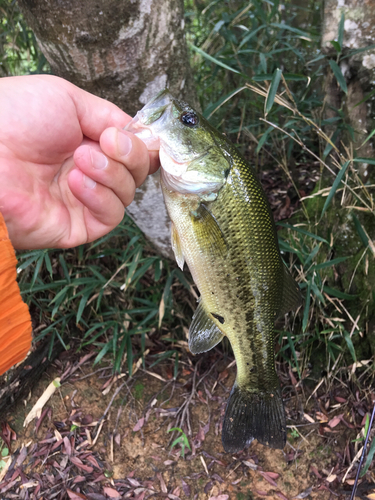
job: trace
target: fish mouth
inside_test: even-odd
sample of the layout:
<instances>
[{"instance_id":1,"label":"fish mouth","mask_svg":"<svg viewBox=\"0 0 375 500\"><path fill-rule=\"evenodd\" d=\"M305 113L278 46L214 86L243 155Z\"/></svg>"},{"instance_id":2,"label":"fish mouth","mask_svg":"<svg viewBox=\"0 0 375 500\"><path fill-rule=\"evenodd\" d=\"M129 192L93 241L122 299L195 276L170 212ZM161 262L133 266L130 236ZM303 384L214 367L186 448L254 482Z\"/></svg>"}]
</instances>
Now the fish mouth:
<instances>
[{"instance_id":1,"label":"fish mouth","mask_svg":"<svg viewBox=\"0 0 375 500\"><path fill-rule=\"evenodd\" d=\"M134 134L142 140L149 150L160 150L160 141L158 133L164 128L168 118L167 110L170 109L174 99L168 89L164 89L145 105L127 125L124 130L126 130Z\"/></svg>"}]
</instances>

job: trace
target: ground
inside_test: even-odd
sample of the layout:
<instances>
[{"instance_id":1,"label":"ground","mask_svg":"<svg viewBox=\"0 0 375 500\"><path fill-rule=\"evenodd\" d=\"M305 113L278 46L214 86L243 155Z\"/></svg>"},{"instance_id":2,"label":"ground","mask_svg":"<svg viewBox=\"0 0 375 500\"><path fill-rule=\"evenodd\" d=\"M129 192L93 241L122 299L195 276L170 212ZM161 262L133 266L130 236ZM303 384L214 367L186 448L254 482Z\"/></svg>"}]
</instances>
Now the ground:
<instances>
[{"instance_id":1,"label":"ground","mask_svg":"<svg viewBox=\"0 0 375 500\"><path fill-rule=\"evenodd\" d=\"M316 500L343 499L349 497L357 466L349 467L362 444L354 441L363 426L370 404L351 384L330 386L323 380L317 391L297 382L288 366L278 365L286 408L288 428L288 440L284 450L273 450L254 442L243 452L234 455L223 452L220 434L225 405L235 376L235 364L220 349L209 353L193 357L187 352L180 358L177 377L173 379L174 363L170 359L150 369L146 355L145 367L135 364L132 378L127 374L113 379L111 363L93 369L91 352L80 356L64 353L47 371L30 395L10 412L2 428L3 439L8 441L11 451L0 473L0 499L84 499L99 500L122 498L138 499L157 498L211 500L307 499ZM61 385L43 406L41 415L24 428L25 416L56 377L61 377ZM370 470L360 484L358 498L375 498L374 474ZM173 427L179 427L184 431L167 432Z\"/></svg>"}]
</instances>

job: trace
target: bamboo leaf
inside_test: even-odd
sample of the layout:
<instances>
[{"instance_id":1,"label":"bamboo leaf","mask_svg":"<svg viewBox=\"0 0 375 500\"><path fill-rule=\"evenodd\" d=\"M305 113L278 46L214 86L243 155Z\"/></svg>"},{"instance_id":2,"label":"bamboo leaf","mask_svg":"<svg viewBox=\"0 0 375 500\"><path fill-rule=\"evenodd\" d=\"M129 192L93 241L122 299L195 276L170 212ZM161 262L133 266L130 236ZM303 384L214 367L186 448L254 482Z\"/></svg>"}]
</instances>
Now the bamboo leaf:
<instances>
[{"instance_id":1,"label":"bamboo leaf","mask_svg":"<svg viewBox=\"0 0 375 500\"><path fill-rule=\"evenodd\" d=\"M369 241L368 237L363 228L360 222L354 213L353 215L352 213L353 220L358 234L364 246L367 247L369 243Z\"/></svg>"},{"instance_id":2,"label":"bamboo leaf","mask_svg":"<svg viewBox=\"0 0 375 500\"><path fill-rule=\"evenodd\" d=\"M324 286L323 291L329 295L332 296L342 299L351 300L353 300L357 298L357 295L353 295L345 293L327 286Z\"/></svg>"},{"instance_id":3,"label":"bamboo leaf","mask_svg":"<svg viewBox=\"0 0 375 500\"><path fill-rule=\"evenodd\" d=\"M344 93L347 93L347 85L345 79L341 70L337 63L333 60L330 60L329 63L332 70L337 81Z\"/></svg>"},{"instance_id":4,"label":"bamboo leaf","mask_svg":"<svg viewBox=\"0 0 375 500\"><path fill-rule=\"evenodd\" d=\"M223 67L223 68L228 70L237 74L241 74L240 72L220 61L194 45L192 43L188 42L190 48L211 62L212 62L219 66Z\"/></svg>"},{"instance_id":5,"label":"bamboo leaf","mask_svg":"<svg viewBox=\"0 0 375 500\"><path fill-rule=\"evenodd\" d=\"M373 158L366 158L360 157L362 158L357 158L353 159L353 162L360 163L366 163L371 165L375 165L375 159Z\"/></svg>"},{"instance_id":6,"label":"bamboo leaf","mask_svg":"<svg viewBox=\"0 0 375 500\"><path fill-rule=\"evenodd\" d=\"M310 305L310 299L311 285L311 281L309 281L307 290L305 304L303 316L303 321L302 328L303 332L305 332L307 327L309 313Z\"/></svg>"},{"instance_id":7,"label":"bamboo leaf","mask_svg":"<svg viewBox=\"0 0 375 500\"><path fill-rule=\"evenodd\" d=\"M313 40L312 36L308 33L288 25L279 23L271 23L270 26L275 27L289 31L296 34L300 37L305 39L309 41L313 41Z\"/></svg>"},{"instance_id":8,"label":"bamboo leaf","mask_svg":"<svg viewBox=\"0 0 375 500\"><path fill-rule=\"evenodd\" d=\"M340 257L333 259L329 261L324 262L315 266L314 267L315 270L318 270L335 265L344 261L348 259L349 257L347 256L345 257Z\"/></svg>"},{"instance_id":9,"label":"bamboo leaf","mask_svg":"<svg viewBox=\"0 0 375 500\"><path fill-rule=\"evenodd\" d=\"M330 41L330 42L338 53L342 52L341 51L341 47L339 43L340 42L334 41Z\"/></svg>"},{"instance_id":10,"label":"bamboo leaf","mask_svg":"<svg viewBox=\"0 0 375 500\"><path fill-rule=\"evenodd\" d=\"M342 13L339 25L338 34L338 42L340 49L338 52L341 52L343 47L344 31L345 18L345 14L343 11Z\"/></svg>"},{"instance_id":11,"label":"bamboo leaf","mask_svg":"<svg viewBox=\"0 0 375 500\"><path fill-rule=\"evenodd\" d=\"M277 222L277 225L283 227L290 229L294 231L308 236L314 239L325 243L329 245L329 242L325 239L321 237L303 229L299 227L294 226L287 223L279 222Z\"/></svg>"},{"instance_id":12,"label":"bamboo leaf","mask_svg":"<svg viewBox=\"0 0 375 500\"><path fill-rule=\"evenodd\" d=\"M357 361L354 346L351 338L349 334L345 329L344 332L344 337L353 360L355 362Z\"/></svg>"},{"instance_id":13,"label":"bamboo leaf","mask_svg":"<svg viewBox=\"0 0 375 500\"><path fill-rule=\"evenodd\" d=\"M360 474L360 477L363 477L365 475L369 468L372 462L375 452L375 437L373 437L369 451L367 456L366 461Z\"/></svg>"},{"instance_id":14,"label":"bamboo leaf","mask_svg":"<svg viewBox=\"0 0 375 500\"><path fill-rule=\"evenodd\" d=\"M351 161L347 161L341 168L333 184L329 194L326 200L322 210L321 217L322 218L330 203L335 193L338 188L350 162Z\"/></svg>"},{"instance_id":15,"label":"bamboo leaf","mask_svg":"<svg viewBox=\"0 0 375 500\"><path fill-rule=\"evenodd\" d=\"M271 109L274 103L275 98L281 78L282 74L282 72L278 67L274 72L273 76L267 95L267 97L265 103L265 115L267 115Z\"/></svg>"},{"instance_id":16,"label":"bamboo leaf","mask_svg":"<svg viewBox=\"0 0 375 500\"><path fill-rule=\"evenodd\" d=\"M257 155L261 149L266 141L268 136L270 133L270 132L274 130L274 127L269 127L266 131L262 136L258 143L256 150Z\"/></svg>"}]
</instances>

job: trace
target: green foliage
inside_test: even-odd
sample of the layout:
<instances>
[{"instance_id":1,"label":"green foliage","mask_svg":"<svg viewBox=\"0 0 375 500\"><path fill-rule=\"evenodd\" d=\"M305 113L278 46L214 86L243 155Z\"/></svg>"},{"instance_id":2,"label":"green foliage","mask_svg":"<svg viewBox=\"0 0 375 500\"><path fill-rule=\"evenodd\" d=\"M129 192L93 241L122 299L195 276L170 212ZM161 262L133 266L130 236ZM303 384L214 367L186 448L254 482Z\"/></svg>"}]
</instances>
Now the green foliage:
<instances>
[{"instance_id":1,"label":"green foliage","mask_svg":"<svg viewBox=\"0 0 375 500\"><path fill-rule=\"evenodd\" d=\"M34 33L28 27L21 13L15 0L0 0L0 76L9 76L38 73L49 72L49 66L44 56L38 47Z\"/></svg>"},{"instance_id":2,"label":"green foliage","mask_svg":"<svg viewBox=\"0 0 375 500\"><path fill-rule=\"evenodd\" d=\"M184 287L190 286L184 276L175 269L171 270L169 262L154 254L140 231L126 216L124 221L110 234L91 244L81 246L75 249L65 251L49 250L38 250L20 254L18 269L21 291L40 327L34 341L38 342L48 334L51 338L51 349L54 341L59 340L67 350L71 337L78 337L82 349L85 345L94 344L98 352L94 363L98 363L106 356L111 357L115 371L120 371L124 363L131 375L135 357L144 355L146 335L159 328L158 317L162 298L164 302L164 323L172 328L174 324L179 328L180 323L171 312L173 304L171 289L180 278Z\"/></svg>"},{"instance_id":3,"label":"green foliage","mask_svg":"<svg viewBox=\"0 0 375 500\"><path fill-rule=\"evenodd\" d=\"M342 61L356 51L343 52L344 14L340 20L337 39L331 41L335 54L322 53L320 49L320 10L323 4L312 1L301 7L291 0L284 2L255 0L225 3L217 1L202 4L194 11L194 6L188 2L187 21L190 26L188 35L199 96L204 115L231 138L258 170L264 167L271 171L277 164L300 198L300 191L294 174L289 171L289 163L310 165L315 159L328 174L331 184L323 187L321 178L311 198L300 203L301 208L292 225L281 223L280 249L300 283L305 299L298 316L280 331L280 355L294 367L300 378L306 376L314 352L314 362L329 370L339 366L339 362L356 363L364 350L363 333L366 320L362 304L371 302L371 286L358 294L357 284L369 259L375 258L375 249L369 236L375 213L375 206L371 189L366 187L360 179L356 166L361 163L373 164L373 159L356 158L350 145L340 152L335 145L340 137L354 138L354 131L348 123L343 109L334 110L337 116L325 118L323 112L325 74L331 70L341 91L347 92L346 81L340 67ZM344 285L337 280L339 273L350 276ZM374 137L371 131L365 142ZM331 132L329 138L325 132L328 128ZM372 98L372 92L363 100ZM372 47L362 47L362 52Z\"/></svg>"},{"instance_id":4,"label":"green foliage","mask_svg":"<svg viewBox=\"0 0 375 500\"><path fill-rule=\"evenodd\" d=\"M184 459L185 455L185 449L188 448L191 452L191 448L188 439L187 435L185 434L181 428L175 427L176 428L172 428L167 432L172 432L176 431L180 433L180 437L179 435L171 444L171 448L172 450L174 446L179 445L181 448L181 455Z\"/></svg>"}]
</instances>

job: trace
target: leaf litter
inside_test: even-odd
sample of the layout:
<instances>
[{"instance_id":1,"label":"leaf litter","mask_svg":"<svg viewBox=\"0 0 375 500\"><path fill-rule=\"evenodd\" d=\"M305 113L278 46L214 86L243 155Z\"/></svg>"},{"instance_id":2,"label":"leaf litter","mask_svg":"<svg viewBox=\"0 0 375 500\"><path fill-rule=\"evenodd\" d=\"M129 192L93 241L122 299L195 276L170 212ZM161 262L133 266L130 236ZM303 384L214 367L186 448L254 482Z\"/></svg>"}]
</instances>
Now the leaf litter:
<instances>
[{"instance_id":1,"label":"leaf litter","mask_svg":"<svg viewBox=\"0 0 375 500\"><path fill-rule=\"evenodd\" d=\"M296 499L343 500L350 494L363 444L363 429L375 395L370 389L362 391L345 382L343 374L337 386L324 380L316 391L298 382L287 364L277 363L282 384L288 424L288 441L284 451L269 449L255 442L246 450L235 455L224 453L221 443L221 426L226 402L235 374L233 362L217 349L204 355L192 357L186 350L181 352L181 364L176 380L170 378L171 360L160 363L152 370L158 377L150 376L148 363L132 377L125 374L114 379L108 366L91 374L91 353L75 361L62 356L37 385L26 406L20 403L1 425L0 437L10 450L10 455L0 476L0 499L86 499L90 500L168 498L175 500L188 498L200 500ZM58 376L61 384L38 411L37 417L24 430L22 424L29 410ZM358 492L364 499L375 496L374 470L372 466L360 481ZM172 448L169 429L180 428L191 448L186 447L183 459L178 445Z\"/></svg>"}]
</instances>

